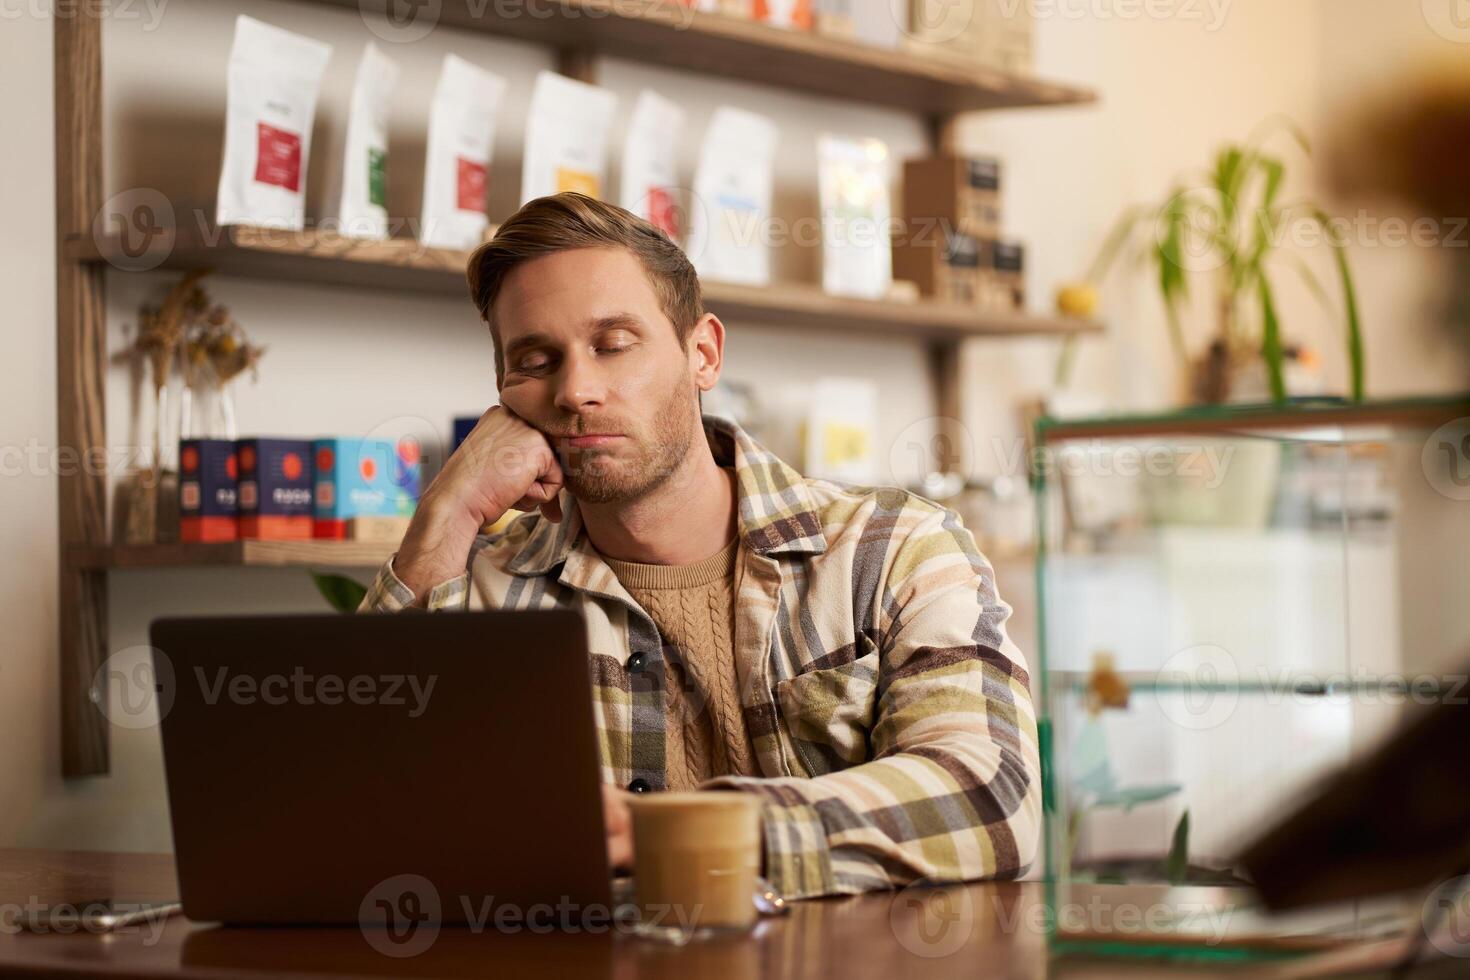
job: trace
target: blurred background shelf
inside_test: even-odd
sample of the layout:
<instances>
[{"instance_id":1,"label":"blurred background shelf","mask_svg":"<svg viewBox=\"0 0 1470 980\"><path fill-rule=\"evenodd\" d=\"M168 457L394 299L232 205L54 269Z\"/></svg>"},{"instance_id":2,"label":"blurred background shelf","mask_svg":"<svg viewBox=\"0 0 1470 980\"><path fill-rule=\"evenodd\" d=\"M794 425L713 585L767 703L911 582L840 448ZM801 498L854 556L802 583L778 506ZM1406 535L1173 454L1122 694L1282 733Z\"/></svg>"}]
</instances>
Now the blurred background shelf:
<instances>
[{"instance_id":1,"label":"blurred background shelf","mask_svg":"<svg viewBox=\"0 0 1470 980\"><path fill-rule=\"evenodd\" d=\"M438 23L582 52L637 60L644 63L907 110L943 115L972 110L1073 105L1094 102L1097 96L1091 89L988 69L936 49L920 55L901 49L890 49L684 8L675 0L528 0L501 8L478 0L444 0ZM308 0L381 15L395 0ZM417 31L418 25L409 20L403 31Z\"/></svg>"},{"instance_id":2,"label":"blurred background shelf","mask_svg":"<svg viewBox=\"0 0 1470 980\"><path fill-rule=\"evenodd\" d=\"M71 235L65 253L76 262L105 264L122 271L213 269L223 275L469 297L464 273L468 253L427 247L412 239L360 240L315 230L295 231L233 226L224 228L182 229L156 238L143 247L132 248L119 236ZM956 304L874 300L830 295L816 286L792 283L751 286L706 280L702 285L707 309L733 322L774 324L813 330L844 330L942 341L985 336L1053 335L1101 332L1102 325L1096 321L987 311Z\"/></svg>"},{"instance_id":3,"label":"blurred background shelf","mask_svg":"<svg viewBox=\"0 0 1470 980\"><path fill-rule=\"evenodd\" d=\"M216 543L184 543L124 546L77 546L69 549L70 558L79 567L92 570L202 566L258 566L262 567L317 566L348 568L377 568L397 550L395 544L328 540L296 541L242 540Z\"/></svg>"}]
</instances>

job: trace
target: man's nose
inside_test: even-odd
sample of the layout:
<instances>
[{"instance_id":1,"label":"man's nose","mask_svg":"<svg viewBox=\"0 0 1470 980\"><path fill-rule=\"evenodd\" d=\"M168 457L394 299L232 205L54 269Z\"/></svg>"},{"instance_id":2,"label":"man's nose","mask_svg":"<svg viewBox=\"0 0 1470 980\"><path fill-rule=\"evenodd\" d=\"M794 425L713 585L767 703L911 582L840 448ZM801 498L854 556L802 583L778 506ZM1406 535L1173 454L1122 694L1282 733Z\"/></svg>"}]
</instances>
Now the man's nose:
<instances>
[{"instance_id":1,"label":"man's nose","mask_svg":"<svg viewBox=\"0 0 1470 980\"><path fill-rule=\"evenodd\" d=\"M566 412L578 412L603 405L606 397L606 384L603 371L587 356L573 356L565 359L558 380L555 401L557 407Z\"/></svg>"}]
</instances>

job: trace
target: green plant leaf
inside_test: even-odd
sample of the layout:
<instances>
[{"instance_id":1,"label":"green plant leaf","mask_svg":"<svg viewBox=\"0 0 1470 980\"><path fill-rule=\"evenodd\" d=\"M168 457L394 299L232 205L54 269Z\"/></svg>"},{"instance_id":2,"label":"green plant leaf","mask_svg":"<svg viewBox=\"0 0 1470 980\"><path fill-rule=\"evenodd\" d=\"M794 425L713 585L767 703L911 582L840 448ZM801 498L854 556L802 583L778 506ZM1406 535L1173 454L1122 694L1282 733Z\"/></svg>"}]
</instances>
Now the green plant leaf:
<instances>
[{"instance_id":1,"label":"green plant leaf","mask_svg":"<svg viewBox=\"0 0 1470 980\"><path fill-rule=\"evenodd\" d=\"M1259 293L1262 307L1262 355L1267 368L1273 399L1278 404L1285 403L1287 396L1285 381L1285 357L1272 289L1264 270L1260 268L1258 282Z\"/></svg>"},{"instance_id":2,"label":"green plant leaf","mask_svg":"<svg viewBox=\"0 0 1470 980\"><path fill-rule=\"evenodd\" d=\"M1334 255L1344 296L1346 324L1346 342L1350 369L1352 400L1360 403L1365 398L1365 357L1362 336L1361 316L1357 298L1355 285L1347 254L1347 244L1332 231L1330 216L1321 208L1316 208L1313 215L1327 233Z\"/></svg>"},{"instance_id":3,"label":"green plant leaf","mask_svg":"<svg viewBox=\"0 0 1470 980\"><path fill-rule=\"evenodd\" d=\"M1183 255L1184 239L1188 218L1187 203L1183 192L1177 189L1166 205L1160 217L1163 224L1163 234L1159 237L1154 250L1157 257L1160 289L1174 347L1181 364L1187 368L1188 358L1179 312L1179 305L1188 295L1188 285L1184 273Z\"/></svg>"},{"instance_id":4,"label":"green plant leaf","mask_svg":"<svg viewBox=\"0 0 1470 980\"><path fill-rule=\"evenodd\" d=\"M1070 869L1076 850L1076 845L1080 832L1083 813L1080 809L1073 809L1068 816L1066 839L1064 849L1064 861L1062 866L1066 869Z\"/></svg>"},{"instance_id":5,"label":"green plant leaf","mask_svg":"<svg viewBox=\"0 0 1470 980\"><path fill-rule=\"evenodd\" d=\"M340 575L309 572L318 590L334 610L344 613L355 613L366 596L367 588L353 579Z\"/></svg>"},{"instance_id":6,"label":"green plant leaf","mask_svg":"<svg viewBox=\"0 0 1470 980\"><path fill-rule=\"evenodd\" d=\"M1127 812L1144 803L1152 802L1169 797L1181 791L1182 786L1178 784L1160 784L1151 786L1116 788L1099 796L1091 802L1090 809L1120 808Z\"/></svg>"},{"instance_id":7,"label":"green plant leaf","mask_svg":"<svg viewBox=\"0 0 1470 980\"><path fill-rule=\"evenodd\" d=\"M1283 184L1285 176L1285 167L1283 162L1276 158L1261 156L1258 160L1258 165L1263 172L1264 184L1262 210L1269 211L1274 205Z\"/></svg>"},{"instance_id":8,"label":"green plant leaf","mask_svg":"<svg viewBox=\"0 0 1470 980\"><path fill-rule=\"evenodd\" d=\"M1166 875L1171 884L1182 884L1187 880L1188 870L1189 833L1189 810L1185 808L1173 832L1171 845L1166 862Z\"/></svg>"},{"instance_id":9,"label":"green plant leaf","mask_svg":"<svg viewBox=\"0 0 1470 980\"><path fill-rule=\"evenodd\" d=\"M1180 317L1176 303L1172 300L1166 299L1165 304L1166 323L1169 329L1172 345L1181 364L1187 371L1189 362L1189 357Z\"/></svg>"},{"instance_id":10,"label":"green plant leaf","mask_svg":"<svg viewBox=\"0 0 1470 980\"><path fill-rule=\"evenodd\" d=\"M1247 291L1249 284L1249 274L1258 271L1263 265L1268 253L1275 247L1277 231L1285 217L1285 212L1278 208L1263 208L1257 213L1254 240L1250 256L1241 266L1241 275L1236 288L1240 292Z\"/></svg>"},{"instance_id":11,"label":"green plant leaf","mask_svg":"<svg viewBox=\"0 0 1470 980\"><path fill-rule=\"evenodd\" d=\"M1293 266L1308 289L1317 300L1324 310L1329 311L1333 310L1331 299L1328 295L1320 277L1298 256L1291 256Z\"/></svg>"},{"instance_id":12,"label":"green plant leaf","mask_svg":"<svg viewBox=\"0 0 1470 980\"><path fill-rule=\"evenodd\" d=\"M1233 226L1237 214L1243 181L1249 170L1245 154L1239 146L1227 145L1220 152L1217 158L1214 180L1214 188L1220 198L1220 212L1223 220L1221 228Z\"/></svg>"},{"instance_id":13,"label":"green plant leaf","mask_svg":"<svg viewBox=\"0 0 1470 980\"><path fill-rule=\"evenodd\" d=\"M1054 386L1059 390L1068 387L1075 360L1078 337L1077 333L1071 333L1064 338L1057 360L1054 377Z\"/></svg>"},{"instance_id":14,"label":"green plant leaf","mask_svg":"<svg viewBox=\"0 0 1470 980\"><path fill-rule=\"evenodd\" d=\"M1311 156L1313 152L1312 143L1305 131L1291 118L1283 114L1278 116L1277 121L1280 127L1288 133L1298 145L1304 155Z\"/></svg>"},{"instance_id":15,"label":"green plant leaf","mask_svg":"<svg viewBox=\"0 0 1470 980\"><path fill-rule=\"evenodd\" d=\"M1119 254L1127 243L1143 217L1148 214L1148 209L1141 205L1135 205L1125 210L1113 227L1104 241L1088 270L1087 281L1094 285L1099 286Z\"/></svg>"},{"instance_id":16,"label":"green plant leaf","mask_svg":"<svg viewBox=\"0 0 1470 980\"><path fill-rule=\"evenodd\" d=\"M1285 131L1298 146L1304 155L1312 156L1311 143L1304 130L1292 119L1284 113L1275 113L1262 120L1252 131L1247 140L1247 145L1253 147L1263 146L1277 131Z\"/></svg>"}]
</instances>

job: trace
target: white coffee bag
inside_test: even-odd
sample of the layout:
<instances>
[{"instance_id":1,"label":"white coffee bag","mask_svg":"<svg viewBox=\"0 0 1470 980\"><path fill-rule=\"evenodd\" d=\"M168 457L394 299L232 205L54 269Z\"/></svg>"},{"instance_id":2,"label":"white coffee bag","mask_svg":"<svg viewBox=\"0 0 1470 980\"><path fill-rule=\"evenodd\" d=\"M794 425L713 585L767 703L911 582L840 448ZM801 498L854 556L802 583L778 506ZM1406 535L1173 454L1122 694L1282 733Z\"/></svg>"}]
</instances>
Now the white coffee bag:
<instances>
[{"instance_id":1,"label":"white coffee bag","mask_svg":"<svg viewBox=\"0 0 1470 980\"><path fill-rule=\"evenodd\" d=\"M538 73L533 92L527 125L522 184L522 203L541 197L566 191L578 191L595 198L601 198L605 181L608 140L616 103L616 95L611 91L548 71Z\"/></svg>"},{"instance_id":2,"label":"white coffee bag","mask_svg":"<svg viewBox=\"0 0 1470 980\"><path fill-rule=\"evenodd\" d=\"M336 217L341 234L353 238L384 239L389 233L386 195L388 146L388 116L392 97L399 75L399 66L368 41L359 65L350 102L341 178L340 194Z\"/></svg>"},{"instance_id":3,"label":"white coffee bag","mask_svg":"<svg viewBox=\"0 0 1470 980\"><path fill-rule=\"evenodd\" d=\"M874 139L854 139L824 134L818 140L819 198L823 236L823 286L827 293L877 299L887 296L892 280L891 212L889 190L889 152L884 142Z\"/></svg>"},{"instance_id":4,"label":"white coffee bag","mask_svg":"<svg viewBox=\"0 0 1470 980\"><path fill-rule=\"evenodd\" d=\"M430 246L467 250L478 246L488 222L485 210L489 168L492 156L496 117L505 92L505 80L452 54L445 57L430 112L420 240Z\"/></svg>"},{"instance_id":5,"label":"white coffee bag","mask_svg":"<svg viewBox=\"0 0 1470 980\"><path fill-rule=\"evenodd\" d=\"M321 80L332 50L332 46L241 15L237 19L229 64L224 156L218 190L216 220L219 225L245 224L298 230L304 228L304 192L315 109Z\"/></svg>"},{"instance_id":6,"label":"white coffee bag","mask_svg":"<svg viewBox=\"0 0 1470 980\"><path fill-rule=\"evenodd\" d=\"M622 162L620 202L622 207L649 221L677 242L684 230L680 228L677 173L678 151L686 114L678 105L650 90L643 90L638 97L628 129Z\"/></svg>"},{"instance_id":7,"label":"white coffee bag","mask_svg":"<svg viewBox=\"0 0 1470 980\"><path fill-rule=\"evenodd\" d=\"M736 283L763 285L770 282L769 227L773 186L773 167L778 128L767 117L730 107L721 107L714 113L703 144L690 204L690 232L686 250L701 276Z\"/></svg>"}]
</instances>

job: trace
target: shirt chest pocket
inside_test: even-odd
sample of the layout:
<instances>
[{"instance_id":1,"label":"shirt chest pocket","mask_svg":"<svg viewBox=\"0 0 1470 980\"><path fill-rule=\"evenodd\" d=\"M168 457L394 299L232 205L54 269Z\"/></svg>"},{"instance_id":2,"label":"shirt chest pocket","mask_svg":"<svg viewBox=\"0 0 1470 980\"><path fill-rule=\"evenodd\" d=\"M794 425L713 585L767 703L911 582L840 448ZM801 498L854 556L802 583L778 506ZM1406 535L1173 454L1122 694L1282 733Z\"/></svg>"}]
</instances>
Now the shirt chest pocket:
<instances>
[{"instance_id":1,"label":"shirt chest pocket","mask_svg":"<svg viewBox=\"0 0 1470 980\"><path fill-rule=\"evenodd\" d=\"M776 688L777 701L796 754L810 777L836 771L868 761L870 757L869 736L874 720L879 662L879 654L872 640L863 635L858 642L857 657L839 666L809 670L779 683Z\"/></svg>"}]
</instances>

